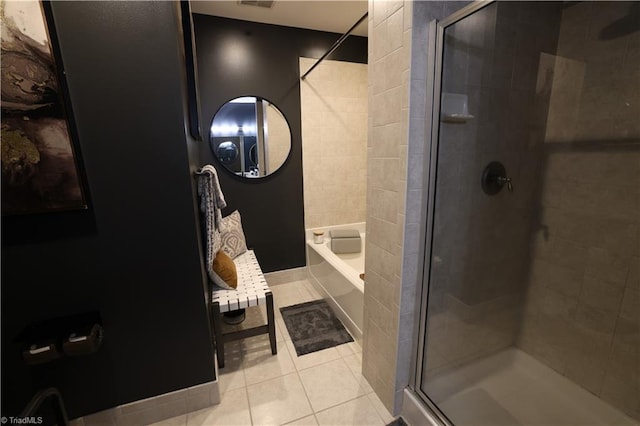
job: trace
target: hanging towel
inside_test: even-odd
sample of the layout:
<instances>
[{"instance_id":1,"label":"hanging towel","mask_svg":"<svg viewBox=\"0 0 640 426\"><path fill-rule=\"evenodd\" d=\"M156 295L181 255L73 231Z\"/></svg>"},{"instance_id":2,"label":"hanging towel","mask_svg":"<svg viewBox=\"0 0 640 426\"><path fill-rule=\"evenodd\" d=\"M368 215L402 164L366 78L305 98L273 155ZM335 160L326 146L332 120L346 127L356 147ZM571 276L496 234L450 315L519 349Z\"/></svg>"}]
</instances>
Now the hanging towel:
<instances>
[{"instance_id":1,"label":"hanging towel","mask_svg":"<svg viewBox=\"0 0 640 426\"><path fill-rule=\"evenodd\" d=\"M204 213L206 222L207 242L207 262L206 266L209 277L214 281L213 261L216 255L222 246L221 233L222 216L221 211L226 206L226 202L220 186L216 169L210 165L206 165L202 168L198 183L198 193L200 197L200 209Z\"/></svg>"}]
</instances>

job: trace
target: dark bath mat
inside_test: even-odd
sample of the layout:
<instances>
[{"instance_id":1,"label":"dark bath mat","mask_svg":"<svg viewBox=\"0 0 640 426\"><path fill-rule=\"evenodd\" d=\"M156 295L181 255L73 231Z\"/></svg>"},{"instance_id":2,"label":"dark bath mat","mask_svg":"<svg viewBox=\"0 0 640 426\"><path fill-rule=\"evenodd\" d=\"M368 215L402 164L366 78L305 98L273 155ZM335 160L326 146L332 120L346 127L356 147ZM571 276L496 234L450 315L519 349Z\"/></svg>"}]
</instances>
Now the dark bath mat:
<instances>
[{"instance_id":1,"label":"dark bath mat","mask_svg":"<svg viewBox=\"0 0 640 426\"><path fill-rule=\"evenodd\" d=\"M399 417L387 425L385 426L408 426L406 422L401 418L403 417Z\"/></svg>"},{"instance_id":2,"label":"dark bath mat","mask_svg":"<svg viewBox=\"0 0 640 426\"><path fill-rule=\"evenodd\" d=\"M353 339L325 301L318 300L280 308L284 321L298 356L325 349L353 341Z\"/></svg>"}]
</instances>

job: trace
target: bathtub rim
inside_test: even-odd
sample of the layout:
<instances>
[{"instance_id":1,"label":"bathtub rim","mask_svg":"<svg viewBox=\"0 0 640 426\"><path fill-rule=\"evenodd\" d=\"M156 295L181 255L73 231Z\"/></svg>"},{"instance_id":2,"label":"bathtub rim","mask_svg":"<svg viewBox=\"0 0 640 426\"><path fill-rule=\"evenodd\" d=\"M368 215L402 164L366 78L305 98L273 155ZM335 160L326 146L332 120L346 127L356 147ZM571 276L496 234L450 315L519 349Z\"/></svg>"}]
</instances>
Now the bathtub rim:
<instances>
[{"instance_id":1,"label":"bathtub rim","mask_svg":"<svg viewBox=\"0 0 640 426\"><path fill-rule=\"evenodd\" d=\"M314 250L318 254L350 281L360 292L364 293L364 281L360 279L360 275L364 271L357 271L341 259L336 254L332 252L329 246L330 237L328 237L328 231L335 229L356 229L360 233L362 240L362 247L361 256L364 256L364 247L366 239L365 228L366 230L366 222L356 223L315 228L310 228L306 230L306 244L309 248ZM313 240L313 231L320 230L325 231L325 238L323 244L316 244Z\"/></svg>"}]
</instances>

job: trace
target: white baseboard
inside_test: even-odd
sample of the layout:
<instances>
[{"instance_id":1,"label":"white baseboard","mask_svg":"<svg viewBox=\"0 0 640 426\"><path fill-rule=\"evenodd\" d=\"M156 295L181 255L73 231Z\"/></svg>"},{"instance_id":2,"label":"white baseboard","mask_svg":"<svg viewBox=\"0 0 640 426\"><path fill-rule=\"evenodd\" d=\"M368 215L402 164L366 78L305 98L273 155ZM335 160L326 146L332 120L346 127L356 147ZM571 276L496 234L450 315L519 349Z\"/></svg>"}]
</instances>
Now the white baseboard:
<instances>
[{"instance_id":1,"label":"white baseboard","mask_svg":"<svg viewBox=\"0 0 640 426\"><path fill-rule=\"evenodd\" d=\"M220 394L217 380L195 386L122 405L70 421L71 426L122 426L150 424L213 406L220 403Z\"/></svg>"}]
</instances>

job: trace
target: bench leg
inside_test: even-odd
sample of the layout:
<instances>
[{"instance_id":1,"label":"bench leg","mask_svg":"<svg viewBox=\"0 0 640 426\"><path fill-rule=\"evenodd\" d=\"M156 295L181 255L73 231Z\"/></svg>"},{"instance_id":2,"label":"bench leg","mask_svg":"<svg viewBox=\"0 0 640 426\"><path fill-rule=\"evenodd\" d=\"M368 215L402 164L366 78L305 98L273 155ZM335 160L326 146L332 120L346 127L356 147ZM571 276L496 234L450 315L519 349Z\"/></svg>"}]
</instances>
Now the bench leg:
<instances>
[{"instance_id":1,"label":"bench leg","mask_svg":"<svg viewBox=\"0 0 640 426\"><path fill-rule=\"evenodd\" d=\"M274 311L273 298L272 293L266 293L267 308L267 312L268 330L271 348L272 353L273 355L277 354L276 336L275 325Z\"/></svg>"},{"instance_id":2,"label":"bench leg","mask_svg":"<svg viewBox=\"0 0 640 426\"><path fill-rule=\"evenodd\" d=\"M223 335L221 322L222 318L220 311L219 302L214 302L212 308L213 306L213 315L212 320L214 333L216 352L218 363L218 368L224 368L225 361L224 358L224 339Z\"/></svg>"}]
</instances>

